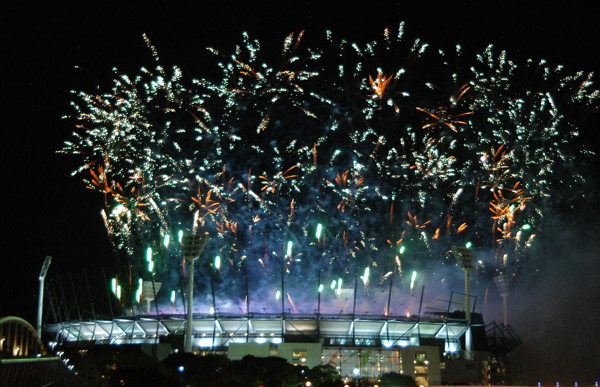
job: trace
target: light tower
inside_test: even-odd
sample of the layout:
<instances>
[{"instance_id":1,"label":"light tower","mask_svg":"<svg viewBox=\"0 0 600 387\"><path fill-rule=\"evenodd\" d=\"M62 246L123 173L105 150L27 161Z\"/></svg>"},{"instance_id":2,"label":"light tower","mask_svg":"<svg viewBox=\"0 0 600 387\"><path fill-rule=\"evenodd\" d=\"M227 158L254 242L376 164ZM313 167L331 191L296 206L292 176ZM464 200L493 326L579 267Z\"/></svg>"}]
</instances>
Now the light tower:
<instances>
[{"instance_id":1,"label":"light tower","mask_svg":"<svg viewBox=\"0 0 600 387\"><path fill-rule=\"evenodd\" d=\"M503 300L503 320L505 326L508 326L507 298L509 294L509 280L507 276L503 274L499 274L498 276L494 277L494 282Z\"/></svg>"},{"instance_id":2,"label":"light tower","mask_svg":"<svg viewBox=\"0 0 600 387\"><path fill-rule=\"evenodd\" d=\"M151 305L151 301L155 300L156 296L159 291L161 287L162 283L153 280L151 281L143 281L142 286L142 296L146 303L147 304L146 313L150 314Z\"/></svg>"},{"instance_id":3,"label":"light tower","mask_svg":"<svg viewBox=\"0 0 600 387\"><path fill-rule=\"evenodd\" d=\"M472 340L470 306L470 273L473 268L473 263L474 257L471 250L466 247L452 246L451 250L461 268L465 274L465 317L469 325L465 334L466 360L472 360Z\"/></svg>"},{"instance_id":4,"label":"light tower","mask_svg":"<svg viewBox=\"0 0 600 387\"><path fill-rule=\"evenodd\" d=\"M39 277L39 292L38 303L37 326L37 335L41 340L42 326L42 315L44 295L44 281L51 262L52 258L51 256L46 256Z\"/></svg>"},{"instance_id":5,"label":"light tower","mask_svg":"<svg viewBox=\"0 0 600 387\"><path fill-rule=\"evenodd\" d=\"M194 262L201 254L209 239L208 232L200 235L192 234L184 235L182 239L182 250L184 258L189 266L188 272L187 311L186 327L185 332L185 352L192 352L192 336L193 306L193 291L194 269Z\"/></svg>"}]
</instances>

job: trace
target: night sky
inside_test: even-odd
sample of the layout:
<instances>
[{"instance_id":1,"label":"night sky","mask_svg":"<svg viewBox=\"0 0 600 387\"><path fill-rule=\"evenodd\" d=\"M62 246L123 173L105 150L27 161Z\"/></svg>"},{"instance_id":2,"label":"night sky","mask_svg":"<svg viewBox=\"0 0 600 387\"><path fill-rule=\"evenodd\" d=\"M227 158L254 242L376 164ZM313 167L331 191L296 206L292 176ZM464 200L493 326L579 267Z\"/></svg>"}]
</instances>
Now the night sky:
<instances>
[{"instance_id":1,"label":"night sky","mask_svg":"<svg viewBox=\"0 0 600 387\"><path fill-rule=\"evenodd\" d=\"M90 272L115 264L100 214L103 197L85 188L79 178L69 175L80 163L76 158L55 153L74 130L61 116L72 113L70 89L92 92L97 85L103 92L111 86L113 66L131 75L143 65L152 65L152 58L141 36L147 33L167 66L179 65L184 73L194 77L207 69L199 54L209 45L228 51L241 40L241 31L246 31L276 53L287 34L305 29L308 40L329 28L351 40L366 41L380 37L385 27L396 27L405 20L408 38L420 37L434 47L448 49L460 42L466 53L481 52L490 42L518 61L532 58L565 65L570 72L599 70L598 18L583 1L568 9L549 6L547 2L485 2L486 7L468 2L445 2L444 6L426 0L416 5L401 1L371 2L327 2L320 6L295 2L228 2L224 5L176 6L167 3L137 2L125 6L111 2L61 2L60 6L43 2L3 0L0 4L0 101L2 137L3 242L1 288L0 316L18 315L34 323L39 270L46 254L54 257L49 275ZM512 355L512 359L521 364L528 383L572 385L577 380L582 387L600 379L600 337L598 326L600 319L600 247L597 192L598 160L588 173L592 182L586 196L597 197L584 208L569 209L556 216L562 223L540 256L524 271L511 293L510 323L525 342ZM591 148L597 152L598 116L583 131Z\"/></svg>"}]
</instances>

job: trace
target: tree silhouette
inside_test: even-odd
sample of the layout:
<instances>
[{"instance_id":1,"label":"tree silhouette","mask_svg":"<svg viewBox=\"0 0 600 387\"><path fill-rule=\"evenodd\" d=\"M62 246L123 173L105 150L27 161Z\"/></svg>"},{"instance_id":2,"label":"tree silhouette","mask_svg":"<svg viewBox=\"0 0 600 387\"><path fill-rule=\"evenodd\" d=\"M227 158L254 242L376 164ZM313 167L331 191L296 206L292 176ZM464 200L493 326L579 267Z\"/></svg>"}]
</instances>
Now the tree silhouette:
<instances>
[{"instance_id":1,"label":"tree silhouette","mask_svg":"<svg viewBox=\"0 0 600 387\"><path fill-rule=\"evenodd\" d=\"M402 374L395 372L384 373L379 379L381 387L417 387L415 380L411 376Z\"/></svg>"}]
</instances>

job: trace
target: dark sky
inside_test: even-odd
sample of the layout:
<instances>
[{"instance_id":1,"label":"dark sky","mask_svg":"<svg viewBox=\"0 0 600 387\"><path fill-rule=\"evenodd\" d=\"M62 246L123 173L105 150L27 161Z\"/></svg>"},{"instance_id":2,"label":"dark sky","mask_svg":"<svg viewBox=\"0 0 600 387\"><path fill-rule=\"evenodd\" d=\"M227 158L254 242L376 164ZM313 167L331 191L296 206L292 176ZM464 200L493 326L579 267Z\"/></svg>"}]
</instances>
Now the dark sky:
<instances>
[{"instance_id":1,"label":"dark sky","mask_svg":"<svg viewBox=\"0 0 600 387\"><path fill-rule=\"evenodd\" d=\"M61 116L71 113L69 90L91 91L98 85L105 91L110 85L113 66L133 74L141 65L151 65L151 58L140 35L147 33L167 65L177 64L189 75L201 74L203 67L199 53L208 45L227 50L240 41L241 31L245 30L277 50L287 33L305 29L307 40L329 28L348 38L364 41L379 38L385 27L395 27L404 19L408 37L420 37L434 47L447 48L459 43L469 52L479 52L489 43L506 50L517 60L530 57L564 65L572 72L580 70L593 71L599 68L597 17L585 2L569 3L577 6L552 7L549 2L442 2L419 1L417 5L403 1L367 2L273 2L196 2L210 5L185 6L148 2L62 2L58 5L46 2L0 0L0 101L2 137L3 241L2 265L0 271L1 290L0 315L18 315L35 322L37 277L45 255L54 256L50 273L78 275L84 268L91 271L112 262L111 253L99 211L102 205L100 196L84 188L80 180L69 175L78 164L77 160L55 153L73 130ZM513 355L522 365L528 381L571 385L577 379L583 387L600 378L600 362L598 358L600 309L598 300L600 276L598 211L597 200L592 207L560 215L571 219L552 241L539 272L525 273L514 289L511 305L511 323L525 342ZM600 149L592 140L598 126L586 129L592 148Z\"/></svg>"}]
</instances>

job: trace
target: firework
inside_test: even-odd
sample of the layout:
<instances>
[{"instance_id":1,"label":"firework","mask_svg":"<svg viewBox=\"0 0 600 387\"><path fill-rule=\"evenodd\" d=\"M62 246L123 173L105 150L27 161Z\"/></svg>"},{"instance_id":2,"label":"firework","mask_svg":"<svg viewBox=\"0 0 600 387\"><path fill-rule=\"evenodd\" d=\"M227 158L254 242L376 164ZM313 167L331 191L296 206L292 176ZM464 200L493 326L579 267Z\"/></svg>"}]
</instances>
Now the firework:
<instances>
[{"instance_id":1,"label":"firework","mask_svg":"<svg viewBox=\"0 0 600 387\"><path fill-rule=\"evenodd\" d=\"M287 298L295 311L303 301L289 284L328 292L316 278L331 282L330 297L342 299L342 283L361 276L364 293L374 297L391 281L412 291L416 276L439 264L455 265L449 256L450 246L470 242L477 251L490 252L488 260L478 260L480 275L517 274L536 233L564 198L561 192L584 182L584 176L571 168L583 156L578 137L583 112L598 109L598 92L591 89L591 73L567 74L564 68L533 60L518 65L490 46L472 60L467 68L455 68L454 63L467 62L459 46L451 53L436 51L419 40L406 41L402 23L395 34L386 28L383 38L361 46L338 38L328 30L320 47L304 47L302 32L285 36L278 64L270 64L261 55L261 44L246 34L230 55L209 47L221 71L221 78L186 80L179 68L165 69L149 40L144 36L155 60L154 70L143 68L134 78L115 70L113 89L101 95L75 92L76 130L61 152L81 155L82 165L74 173L82 177L86 186L104 196L103 217L115 251L126 258L135 278L154 275L170 288L173 303L181 262L181 233L205 231L212 237L205 250L205 267L217 289L227 289L227 299L247 303L243 283L252 293L271 294L285 275L287 288L276 290L277 298ZM412 278L402 278L403 270L413 273ZM208 290L206 281L196 286Z\"/></svg>"}]
</instances>

